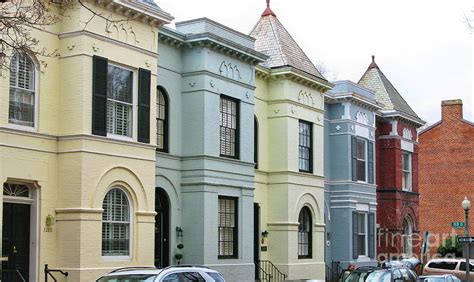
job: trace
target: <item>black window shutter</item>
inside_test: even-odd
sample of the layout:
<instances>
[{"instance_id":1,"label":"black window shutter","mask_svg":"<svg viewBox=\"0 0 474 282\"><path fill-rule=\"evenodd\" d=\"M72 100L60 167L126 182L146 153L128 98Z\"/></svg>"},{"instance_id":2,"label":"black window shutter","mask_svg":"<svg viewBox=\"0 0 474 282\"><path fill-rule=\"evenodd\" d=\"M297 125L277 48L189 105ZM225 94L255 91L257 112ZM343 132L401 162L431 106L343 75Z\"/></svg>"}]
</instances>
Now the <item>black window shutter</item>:
<instances>
[{"instance_id":1,"label":"black window shutter","mask_svg":"<svg viewBox=\"0 0 474 282\"><path fill-rule=\"evenodd\" d=\"M352 181L357 181L357 141L355 136L352 136L351 144L352 158Z\"/></svg>"},{"instance_id":2,"label":"black window shutter","mask_svg":"<svg viewBox=\"0 0 474 282\"><path fill-rule=\"evenodd\" d=\"M139 73L138 103L138 141L144 143L150 143L150 96L151 72L148 70L139 68Z\"/></svg>"},{"instance_id":3,"label":"black window shutter","mask_svg":"<svg viewBox=\"0 0 474 282\"><path fill-rule=\"evenodd\" d=\"M96 135L105 136L107 135L107 74L108 62L107 58L97 56L93 56L93 87L92 122L92 134Z\"/></svg>"},{"instance_id":4,"label":"black window shutter","mask_svg":"<svg viewBox=\"0 0 474 282\"><path fill-rule=\"evenodd\" d=\"M369 183L373 184L374 182L374 142L369 142L368 145L368 173Z\"/></svg>"},{"instance_id":5,"label":"black window shutter","mask_svg":"<svg viewBox=\"0 0 474 282\"><path fill-rule=\"evenodd\" d=\"M368 225L369 231L369 238L368 236L369 244L368 243L369 250L369 257L371 258L375 258L375 214L373 213L369 213L369 227Z\"/></svg>"},{"instance_id":6,"label":"black window shutter","mask_svg":"<svg viewBox=\"0 0 474 282\"><path fill-rule=\"evenodd\" d=\"M358 258L358 216L357 212L353 212L352 216L352 220L353 238L353 258L356 259Z\"/></svg>"}]
</instances>

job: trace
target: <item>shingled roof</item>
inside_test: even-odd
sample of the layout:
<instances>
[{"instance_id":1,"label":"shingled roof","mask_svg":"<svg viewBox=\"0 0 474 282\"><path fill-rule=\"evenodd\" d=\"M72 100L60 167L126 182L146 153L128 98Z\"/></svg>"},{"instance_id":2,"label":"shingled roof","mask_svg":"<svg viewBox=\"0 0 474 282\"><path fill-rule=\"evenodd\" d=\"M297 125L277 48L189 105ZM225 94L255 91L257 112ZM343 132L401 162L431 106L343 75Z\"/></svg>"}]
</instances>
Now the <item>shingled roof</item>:
<instances>
[{"instance_id":1,"label":"shingled roof","mask_svg":"<svg viewBox=\"0 0 474 282\"><path fill-rule=\"evenodd\" d=\"M321 79L326 80L292 37L277 18L276 14L270 9L269 2L267 0L267 7L259 20L250 33L250 36L256 39L255 46L256 50L263 53L269 57L266 61L264 61L261 65L268 68L275 68L289 66Z\"/></svg>"},{"instance_id":2,"label":"shingled roof","mask_svg":"<svg viewBox=\"0 0 474 282\"><path fill-rule=\"evenodd\" d=\"M384 110L394 110L409 116L410 117L415 119L420 122L423 122L407 103L401 95L383 73L375 62L375 58L376 57L372 56L372 61L368 68L359 81L358 84L374 91L377 102L384 104Z\"/></svg>"}]
</instances>

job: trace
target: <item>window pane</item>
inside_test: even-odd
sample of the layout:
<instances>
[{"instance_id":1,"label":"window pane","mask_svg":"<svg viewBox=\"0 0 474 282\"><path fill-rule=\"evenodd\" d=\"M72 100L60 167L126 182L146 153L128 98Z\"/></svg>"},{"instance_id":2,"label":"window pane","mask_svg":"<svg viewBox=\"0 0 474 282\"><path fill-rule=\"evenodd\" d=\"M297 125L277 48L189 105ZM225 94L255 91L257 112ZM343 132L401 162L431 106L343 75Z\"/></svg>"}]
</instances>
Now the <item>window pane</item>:
<instances>
[{"instance_id":1,"label":"window pane","mask_svg":"<svg viewBox=\"0 0 474 282\"><path fill-rule=\"evenodd\" d=\"M9 105L9 122L20 125L34 127L35 103L35 68L31 59L27 56L16 53L13 57L11 61Z\"/></svg>"},{"instance_id":2,"label":"window pane","mask_svg":"<svg viewBox=\"0 0 474 282\"><path fill-rule=\"evenodd\" d=\"M307 122L303 121L299 121L299 170L306 172L311 172L312 168L312 154L311 149L312 143L311 128L311 124Z\"/></svg>"},{"instance_id":3,"label":"window pane","mask_svg":"<svg viewBox=\"0 0 474 282\"><path fill-rule=\"evenodd\" d=\"M166 110L167 112L167 107L166 103L165 94L158 90L157 99L157 103L156 107L157 115L156 119L157 123L157 144L158 150L164 150L166 149L167 139L169 137L165 136L165 135L167 131L167 123L168 121L166 119L167 115Z\"/></svg>"},{"instance_id":4,"label":"window pane","mask_svg":"<svg viewBox=\"0 0 474 282\"><path fill-rule=\"evenodd\" d=\"M238 155L237 149L238 129L237 125L239 117L238 112L238 106L237 101L232 99L221 96L220 105L220 154L223 156L233 157L237 157Z\"/></svg>"},{"instance_id":5,"label":"window pane","mask_svg":"<svg viewBox=\"0 0 474 282\"><path fill-rule=\"evenodd\" d=\"M120 189L114 188L108 192L103 202L103 207L104 211L102 217L102 255L107 256L125 256L129 255L130 222L129 207L128 200L124 192Z\"/></svg>"},{"instance_id":6,"label":"window pane","mask_svg":"<svg viewBox=\"0 0 474 282\"><path fill-rule=\"evenodd\" d=\"M131 137L132 119L132 113L133 109L132 107L133 91L132 93L133 85L133 75L132 71L126 70L112 65L108 65L107 88L107 132L114 134Z\"/></svg>"},{"instance_id":7,"label":"window pane","mask_svg":"<svg viewBox=\"0 0 474 282\"><path fill-rule=\"evenodd\" d=\"M235 247L237 243L237 238L235 238L237 229L237 220L236 211L237 199L235 198L219 197L218 218L218 256L225 256L234 257L238 254L235 253Z\"/></svg>"},{"instance_id":8,"label":"window pane","mask_svg":"<svg viewBox=\"0 0 474 282\"><path fill-rule=\"evenodd\" d=\"M304 207L300 212L298 219L299 224L298 229L298 254L299 258L310 258L312 255L312 223L311 216L309 208Z\"/></svg>"}]
</instances>

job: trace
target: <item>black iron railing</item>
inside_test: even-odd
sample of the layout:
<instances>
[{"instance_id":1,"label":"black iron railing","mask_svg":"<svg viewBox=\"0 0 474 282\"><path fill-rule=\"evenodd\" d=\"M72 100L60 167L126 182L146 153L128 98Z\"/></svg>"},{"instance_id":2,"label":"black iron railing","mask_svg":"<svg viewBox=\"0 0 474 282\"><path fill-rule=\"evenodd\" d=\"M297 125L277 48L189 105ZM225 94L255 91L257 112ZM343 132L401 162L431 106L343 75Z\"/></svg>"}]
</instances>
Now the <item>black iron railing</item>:
<instances>
[{"instance_id":1,"label":"black iron railing","mask_svg":"<svg viewBox=\"0 0 474 282\"><path fill-rule=\"evenodd\" d=\"M260 281L272 282L283 281L286 279L287 275L281 272L271 261L265 260L261 260L256 263L259 274Z\"/></svg>"},{"instance_id":2,"label":"black iron railing","mask_svg":"<svg viewBox=\"0 0 474 282\"><path fill-rule=\"evenodd\" d=\"M327 265L326 266L326 281L329 282L338 282L341 274L342 274L343 270L341 266L340 265L340 261L332 261L331 266Z\"/></svg>"},{"instance_id":3,"label":"black iron railing","mask_svg":"<svg viewBox=\"0 0 474 282\"><path fill-rule=\"evenodd\" d=\"M49 276L56 282L57 282L57 279L51 274L54 272L60 273L61 274L67 277L69 273L61 270L53 269L49 269L48 264L45 264L44 272L45 276L45 282L48 282L48 276Z\"/></svg>"}]
</instances>

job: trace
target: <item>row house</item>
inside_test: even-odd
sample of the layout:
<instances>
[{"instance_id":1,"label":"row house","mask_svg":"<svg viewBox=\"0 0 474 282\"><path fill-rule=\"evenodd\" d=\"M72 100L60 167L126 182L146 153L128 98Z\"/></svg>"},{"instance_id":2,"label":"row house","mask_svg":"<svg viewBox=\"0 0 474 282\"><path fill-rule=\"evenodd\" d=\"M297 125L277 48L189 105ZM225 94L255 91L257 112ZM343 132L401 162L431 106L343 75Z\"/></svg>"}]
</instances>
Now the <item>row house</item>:
<instances>
[{"instance_id":1,"label":"row house","mask_svg":"<svg viewBox=\"0 0 474 282\"><path fill-rule=\"evenodd\" d=\"M143 242L153 241L155 214L154 210L156 129L155 108L156 63L159 26L172 21L171 16L149 1L116 1L104 3L89 0L81 5L75 3L60 16L60 21L42 30L31 30L38 43L37 49L58 50L57 55L50 57L36 57L25 51L8 54L10 69L0 77L0 179L3 185L3 192L0 197L2 205L2 269L18 269L25 281L44 281L43 266L68 271L70 281L93 281L102 274L118 267L150 264L154 256L153 249ZM12 273L4 273L2 280L15 281ZM92 11L110 18L94 17Z\"/></svg>"}]
</instances>

